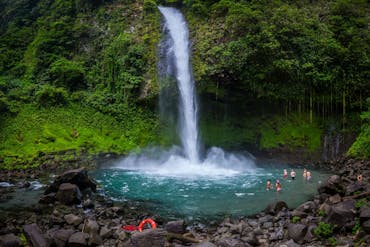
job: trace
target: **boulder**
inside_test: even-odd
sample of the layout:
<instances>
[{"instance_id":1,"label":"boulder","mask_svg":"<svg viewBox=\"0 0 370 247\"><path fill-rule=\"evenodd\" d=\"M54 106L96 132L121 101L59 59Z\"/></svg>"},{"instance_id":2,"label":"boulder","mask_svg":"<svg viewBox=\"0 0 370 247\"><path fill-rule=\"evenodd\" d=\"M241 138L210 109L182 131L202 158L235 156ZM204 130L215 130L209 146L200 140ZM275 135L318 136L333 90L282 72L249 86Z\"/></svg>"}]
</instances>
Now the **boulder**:
<instances>
[{"instance_id":1,"label":"boulder","mask_svg":"<svg viewBox=\"0 0 370 247\"><path fill-rule=\"evenodd\" d=\"M102 240L99 234L99 227L98 223L94 220L90 219L88 219L85 225L84 232L90 235L89 236L88 244L94 246L101 245L102 241Z\"/></svg>"},{"instance_id":2,"label":"boulder","mask_svg":"<svg viewBox=\"0 0 370 247\"><path fill-rule=\"evenodd\" d=\"M49 247L50 245L49 243L38 226L37 225L33 223L34 224L24 225L23 227L23 231L28 242L34 247Z\"/></svg>"},{"instance_id":3,"label":"boulder","mask_svg":"<svg viewBox=\"0 0 370 247\"><path fill-rule=\"evenodd\" d=\"M77 226L82 223L83 220L82 217L72 214L68 214L64 216L64 218L67 223L67 224Z\"/></svg>"},{"instance_id":4,"label":"boulder","mask_svg":"<svg viewBox=\"0 0 370 247\"><path fill-rule=\"evenodd\" d=\"M42 195L41 196L39 200L39 203L46 204L51 204L55 202L56 198L55 199L56 193L48 193L50 194Z\"/></svg>"},{"instance_id":5,"label":"boulder","mask_svg":"<svg viewBox=\"0 0 370 247\"><path fill-rule=\"evenodd\" d=\"M61 175L57 177L53 183L46 189L45 194L48 194L52 192L57 192L60 185L64 183L68 183L75 184L81 191L85 189L89 188L93 191L96 192L96 183L88 177L86 169L82 167L82 168L77 169L69 170L65 172Z\"/></svg>"},{"instance_id":6,"label":"boulder","mask_svg":"<svg viewBox=\"0 0 370 247\"><path fill-rule=\"evenodd\" d=\"M104 225L104 226L101 227L100 232L99 234L102 239L106 239L111 237L113 234L113 230Z\"/></svg>"},{"instance_id":7,"label":"boulder","mask_svg":"<svg viewBox=\"0 0 370 247\"><path fill-rule=\"evenodd\" d=\"M362 192L366 191L366 184L363 182L355 181L357 182L354 182L350 184L346 187L346 196L352 195L356 192Z\"/></svg>"},{"instance_id":8,"label":"boulder","mask_svg":"<svg viewBox=\"0 0 370 247\"><path fill-rule=\"evenodd\" d=\"M307 201L296 208L292 213L293 216L306 217L307 215L312 213L316 211L317 209L317 204L312 201Z\"/></svg>"},{"instance_id":9,"label":"boulder","mask_svg":"<svg viewBox=\"0 0 370 247\"><path fill-rule=\"evenodd\" d=\"M315 237L313 230L314 232L314 229L318 226L315 224L310 224L308 227L307 232L304 238L304 242L311 242L316 239L316 235Z\"/></svg>"},{"instance_id":10,"label":"boulder","mask_svg":"<svg viewBox=\"0 0 370 247\"><path fill-rule=\"evenodd\" d=\"M320 194L325 193L331 195L337 194L338 193L344 191L344 190L341 184L341 178L337 175L333 175L322 185L318 188L318 190Z\"/></svg>"},{"instance_id":11,"label":"boulder","mask_svg":"<svg viewBox=\"0 0 370 247\"><path fill-rule=\"evenodd\" d=\"M0 236L0 246L5 247L19 247L23 246L22 241L16 236L12 233L10 234L8 234Z\"/></svg>"},{"instance_id":12,"label":"boulder","mask_svg":"<svg viewBox=\"0 0 370 247\"><path fill-rule=\"evenodd\" d=\"M248 244L238 239L232 238L222 238L217 242L217 246L224 247L247 247L252 246Z\"/></svg>"},{"instance_id":13,"label":"boulder","mask_svg":"<svg viewBox=\"0 0 370 247\"><path fill-rule=\"evenodd\" d=\"M147 229L142 232L138 232L134 233L131 237L131 245L134 247L149 247L147 246L156 247L162 247L165 245L166 239L166 232L162 229L157 229L159 228L155 229Z\"/></svg>"},{"instance_id":14,"label":"boulder","mask_svg":"<svg viewBox=\"0 0 370 247\"><path fill-rule=\"evenodd\" d=\"M88 234L81 232L77 232L73 234L72 234L69 239L68 242L68 246L71 247L83 247L87 246L87 240L89 236Z\"/></svg>"},{"instance_id":15,"label":"boulder","mask_svg":"<svg viewBox=\"0 0 370 247\"><path fill-rule=\"evenodd\" d=\"M56 195L56 199L62 203L66 205L68 205L77 204L81 202L81 197L82 197L81 193L79 189L75 184L68 183L64 183L59 186L59 189Z\"/></svg>"},{"instance_id":16,"label":"boulder","mask_svg":"<svg viewBox=\"0 0 370 247\"><path fill-rule=\"evenodd\" d=\"M362 226L362 228L365 232L370 233L370 220L366 220L368 221L363 222L361 226Z\"/></svg>"},{"instance_id":17,"label":"boulder","mask_svg":"<svg viewBox=\"0 0 370 247\"><path fill-rule=\"evenodd\" d=\"M307 231L308 229L306 225L300 224L289 224L288 227L288 231L289 237L293 239L295 242L302 243L304 240L305 235L306 237Z\"/></svg>"},{"instance_id":18,"label":"boulder","mask_svg":"<svg viewBox=\"0 0 370 247\"><path fill-rule=\"evenodd\" d=\"M277 201L270 203L266 208L264 211L269 214L275 215L279 212L285 208L288 209L288 208L287 204L283 201Z\"/></svg>"},{"instance_id":19,"label":"boulder","mask_svg":"<svg viewBox=\"0 0 370 247\"><path fill-rule=\"evenodd\" d=\"M364 220L370 219L370 206L364 206L366 207L362 207L360 210L360 217L363 221Z\"/></svg>"},{"instance_id":20,"label":"boulder","mask_svg":"<svg viewBox=\"0 0 370 247\"><path fill-rule=\"evenodd\" d=\"M344 226L353 220L356 214L355 200L350 199L352 200L347 200L334 205L331 207L327 215L324 220L332 225L335 225L340 228Z\"/></svg>"},{"instance_id":21,"label":"boulder","mask_svg":"<svg viewBox=\"0 0 370 247\"><path fill-rule=\"evenodd\" d=\"M291 239L287 241L282 245L279 246L283 247L281 246L292 247L301 247L301 245L300 245L296 243L295 243L293 239Z\"/></svg>"},{"instance_id":22,"label":"boulder","mask_svg":"<svg viewBox=\"0 0 370 247\"><path fill-rule=\"evenodd\" d=\"M186 229L185 221L183 220L179 220L175 221L172 221L168 222L165 226L165 230L172 233L182 234L185 233L185 227Z\"/></svg>"},{"instance_id":23,"label":"boulder","mask_svg":"<svg viewBox=\"0 0 370 247\"><path fill-rule=\"evenodd\" d=\"M52 240L52 244L53 246L62 247L66 246L68 241L70 237L75 231L71 229L59 229L52 231L48 232L48 234L51 240Z\"/></svg>"},{"instance_id":24,"label":"boulder","mask_svg":"<svg viewBox=\"0 0 370 247\"><path fill-rule=\"evenodd\" d=\"M339 194L334 194L336 195L331 196L328 198L328 202L332 204L335 204L340 202L342 198L341 197Z\"/></svg>"}]
</instances>

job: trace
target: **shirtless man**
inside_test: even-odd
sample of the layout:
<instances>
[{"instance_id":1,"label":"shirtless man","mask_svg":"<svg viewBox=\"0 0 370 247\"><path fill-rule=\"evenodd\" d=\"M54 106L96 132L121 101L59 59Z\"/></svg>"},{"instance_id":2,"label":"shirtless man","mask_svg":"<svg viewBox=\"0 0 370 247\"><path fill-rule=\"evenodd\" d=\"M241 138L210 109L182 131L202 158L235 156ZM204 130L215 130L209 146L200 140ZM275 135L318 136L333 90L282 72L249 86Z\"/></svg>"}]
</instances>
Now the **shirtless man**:
<instances>
[{"instance_id":1,"label":"shirtless man","mask_svg":"<svg viewBox=\"0 0 370 247\"><path fill-rule=\"evenodd\" d=\"M290 174L292 180L295 180L296 174L296 173L292 168Z\"/></svg>"}]
</instances>

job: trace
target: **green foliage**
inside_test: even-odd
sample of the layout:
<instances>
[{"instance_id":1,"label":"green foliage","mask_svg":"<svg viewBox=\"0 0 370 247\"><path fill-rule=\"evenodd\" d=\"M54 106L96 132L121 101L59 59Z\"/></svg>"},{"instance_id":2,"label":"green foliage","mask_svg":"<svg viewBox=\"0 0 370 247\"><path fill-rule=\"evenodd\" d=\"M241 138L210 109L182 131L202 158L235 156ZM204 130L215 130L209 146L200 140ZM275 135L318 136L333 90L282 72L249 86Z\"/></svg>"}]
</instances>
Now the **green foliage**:
<instances>
[{"instance_id":1,"label":"green foliage","mask_svg":"<svg viewBox=\"0 0 370 247\"><path fill-rule=\"evenodd\" d=\"M267 120L262 124L261 129L261 134L260 147L264 149L272 148L285 147L291 149L296 148L300 148L304 147L311 151L315 151L319 148L321 144L321 140L320 140L322 131L319 127L314 124L310 124L305 119L298 115L292 118L288 119L275 117Z\"/></svg>"},{"instance_id":2,"label":"green foliage","mask_svg":"<svg viewBox=\"0 0 370 247\"><path fill-rule=\"evenodd\" d=\"M352 229L352 234L355 235L361 230L361 224L359 219L356 219L356 223L354 227Z\"/></svg>"},{"instance_id":3,"label":"green foliage","mask_svg":"<svg viewBox=\"0 0 370 247\"><path fill-rule=\"evenodd\" d=\"M361 198L363 199L356 200L356 204L355 205L357 209L358 207L358 209L362 207L367 205L368 203L368 199L366 198Z\"/></svg>"},{"instance_id":4,"label":"green foliage","mask_svg":"<svg viewBox=\"0 0 370 247\"><path fill-rule=\"evenodd\" d=\"M45 85L41 87L40 88L35 94L36 101L39 106L45 107L52 106L65 105L67 102L67 93L65 89L60 87L56 87L48 85Z\"/></svg>"},{"instance_id":5,"label":"green foliage","mask_svg":"<svg viewBox=\"0 0 370 247\"><path fill-rule=\"evenodd\" d=\"M366 158L370 157L370 108L369 106L369 110L361 114L361 117L363 121L361 132L357 137L356 141L354 142L348 151L348 154L355 157L362 158ZM367 101L370 107L370 98L368 98Z\"/></svg>"},{"instance_id":6,"label":"green foliage","mask_svg":"<svg viewBox=\"0 0 370 247\"><path fill-rule=\"evenodd\" d=\"M337 246L337 240L333 237L331 237L328 239L329 241L330 246L334 246L332 247Z\"/></svg>"},{"instance_id":7,"label":"green foliage","mask_svg":"<svg viewBox=\"0 0 370 247\"><path fill-rule=\"evenodd\" d=\"M319 237L326 238L326 239L332 236L334 227L329 224L323 222L319 222L318 226L314 229L314 234Z\"/></svg>"},{"instance_id":8,"label":"green foliage","mask_svg":"<svg viewBox=\"0 0 370 247\"><path fill-rule=\"evenodd\" d=\"M50 65L49 74L52 80L56 86L61 87L65 87L71 91L75 91L79 89L82 89L86 87L84 76L84 70L82 66L76 62L61 58L56 61Z\"/></svg>"},{"instance_id":9,"label":"green foliage","mask_svg":"<svg viewBox=\"0 0 370 247\"><path fill-rule=\"evenodd\" d=\"M298 216L294 216L292 219L292 223L294 224L300 221L302 219Z\"/></svg>"},{"instance_id":10,"label":"green foliage","mask_svg":"<svg viewBox=\"0 0 370 247\"><path fill-rule=\"evenodd\" d=\"M126 153L130 150L147 145L155 140L156 122L148 117L145 113L139 110L126 112L126 122L119 122L109 115L97 112L93 109L73 104L71 104L67 107L58 107L38 108L31 105L24 106L17 116L1 116L2 128L0 134L0 157L4 159L6 168L12 168L12 164L30 160L37 156L39 152L47 153L70 149L81 150L86 150L91 154L102 152ZM141 115L135 113L140 111Z\"/></svg>"}]
</instances>

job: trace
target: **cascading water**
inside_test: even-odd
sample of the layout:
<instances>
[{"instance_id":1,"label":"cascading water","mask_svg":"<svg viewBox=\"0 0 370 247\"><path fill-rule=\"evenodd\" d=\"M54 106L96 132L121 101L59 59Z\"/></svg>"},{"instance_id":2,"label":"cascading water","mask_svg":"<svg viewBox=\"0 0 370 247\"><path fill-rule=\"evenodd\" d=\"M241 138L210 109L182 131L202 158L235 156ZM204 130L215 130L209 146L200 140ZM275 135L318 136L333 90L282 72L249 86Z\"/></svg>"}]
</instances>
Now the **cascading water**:
<instances>
[{"instance_id":1,"label":"cascading water","mask_svg":"<svg viewBox=\"0 0 370 247\"><path fill-rule=\"evenodd\" d=\"M176 77L180 94L180 100L179 108L180 114L180 138L184 151L185 156L193 163L199 163L199 156L197 118L197 105L194 87L194 82L191 75L190 63L189 53L190 55L189 47L188 28L185 20L181 13L177 9L165 7L159 7L159 9L165 18L166 22L166 27L168 30L170 35L168 37L173 42L166 42L172 45L167 47L166 56L169 57L173 56L175 63L175 69Z\"/></svg>"}]
</instances>

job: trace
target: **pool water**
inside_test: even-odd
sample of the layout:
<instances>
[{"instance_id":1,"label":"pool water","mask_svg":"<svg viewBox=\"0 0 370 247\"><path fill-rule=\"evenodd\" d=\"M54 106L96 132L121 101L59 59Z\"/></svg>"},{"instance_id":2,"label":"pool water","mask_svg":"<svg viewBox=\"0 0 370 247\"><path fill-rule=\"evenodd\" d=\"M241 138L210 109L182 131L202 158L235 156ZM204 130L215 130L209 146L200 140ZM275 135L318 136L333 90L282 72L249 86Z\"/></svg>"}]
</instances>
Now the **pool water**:
<instances>
[{"instance_id":1,"label":"pool water","mask_svg":"<svg viewBox=\"0 0 370 247\"><path fill-rule=\"evenodd\" d=\"M280 166L264 166L262 167L255 167L236 173L232 173L224 175L217 173L211 176L204 175L200 176L193 175L183 176L150 172L134 169L126 169L121 167L101 168L92 173L104 192L114 200L121 201L140 201L146 203L156 214L167 217L184 217L191 220L204 217L210 218L227 215L250 215L261 211L270 203L277 200L285 201L289 207L296 207L316 194L318 186L328 178L329 174L323 171L311 170L313 179L309 182L303 179L303 169L294 169L297 175L295 180L283 179L283 169L287 168L289 173L291 168ZM276 192L275 183L278 178L282 185L282 192ZM273 190L266 190L266 182L269 178L273 185Z\"/></svg>"}]
</instances>

